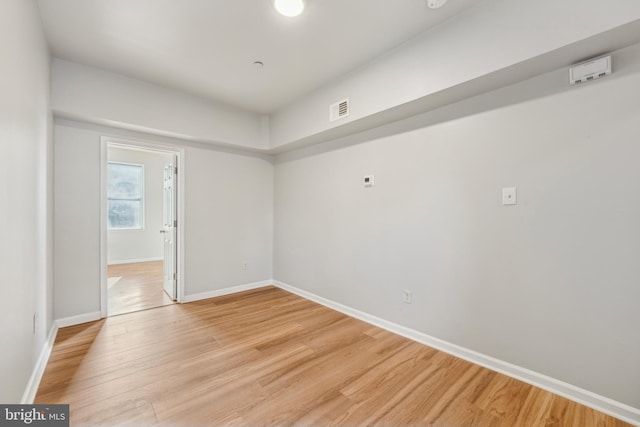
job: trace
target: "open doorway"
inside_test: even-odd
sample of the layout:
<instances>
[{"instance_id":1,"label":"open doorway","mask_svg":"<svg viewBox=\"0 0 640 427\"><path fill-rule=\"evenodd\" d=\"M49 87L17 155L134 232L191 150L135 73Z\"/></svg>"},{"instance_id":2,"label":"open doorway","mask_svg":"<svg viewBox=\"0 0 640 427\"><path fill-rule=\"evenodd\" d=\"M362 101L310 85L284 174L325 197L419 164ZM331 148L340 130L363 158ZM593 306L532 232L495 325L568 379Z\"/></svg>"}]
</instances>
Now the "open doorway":
<instances>
[{"instance_id":1,"label":"open doorway","mask_svg":"<svg viewBox=\"0 0 640 427\"><path fill-rule=\"evenodd\" d=\"M158 307L175 303L179 298L178 286L179 282L178 269L179 248L178 241L178 167L181 151L138 142L103 138L103 188L102 301L102 317L116 315Z\"/></svg>"}]
</instances>

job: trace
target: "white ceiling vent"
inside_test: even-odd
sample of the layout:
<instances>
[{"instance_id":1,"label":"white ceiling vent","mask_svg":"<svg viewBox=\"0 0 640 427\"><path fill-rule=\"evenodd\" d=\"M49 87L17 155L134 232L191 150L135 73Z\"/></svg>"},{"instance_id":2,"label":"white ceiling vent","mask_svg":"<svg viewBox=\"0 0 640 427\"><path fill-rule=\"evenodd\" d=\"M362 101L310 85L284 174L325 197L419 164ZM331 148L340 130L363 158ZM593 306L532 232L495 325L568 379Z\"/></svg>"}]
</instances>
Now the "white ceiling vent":
<instances>
[{"instance_id":1,"label":"white ceiling vent","mask_svg":"<svg viewBox=\"0 0 640 427\"><path fill-rule=\"evenodd\" d=\"M593 80L612 74L611 56L607 56L600 58L591 60L572 66L569 71L570 77L570 84L573 85L575 84Z\"/></svg>"},{"instance_id":2,"label":"white ceiling vent","mask_svg":"<svg viewBox=\"0 0 640 427\"><path fill-rule=\"evenodd\" d=\"M329 118L331 122L335 121L342 118L349 116L350 107L349 104L349 99L347 99L340 101L330 105L330 116Z\"/></svg>"}]
</instances>

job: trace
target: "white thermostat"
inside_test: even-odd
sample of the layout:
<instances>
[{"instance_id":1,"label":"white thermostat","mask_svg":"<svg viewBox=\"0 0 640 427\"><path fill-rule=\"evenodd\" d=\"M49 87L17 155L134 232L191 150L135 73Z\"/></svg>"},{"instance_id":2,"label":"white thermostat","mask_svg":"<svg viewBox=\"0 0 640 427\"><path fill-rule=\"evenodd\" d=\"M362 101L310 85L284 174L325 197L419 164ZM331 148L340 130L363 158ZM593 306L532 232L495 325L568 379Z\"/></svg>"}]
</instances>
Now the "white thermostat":
<instances>
[{"instance_id":1,"label":"white thermostat","mask_svg":"<svg viewBox=\"0 0 640 427\"><path fill-rule=\"evenodd\" d=\"M502 204L505 205L516 205L517 203L517 192L516 187L507 187L502 189Z\"/></svg>"}]
</instances>

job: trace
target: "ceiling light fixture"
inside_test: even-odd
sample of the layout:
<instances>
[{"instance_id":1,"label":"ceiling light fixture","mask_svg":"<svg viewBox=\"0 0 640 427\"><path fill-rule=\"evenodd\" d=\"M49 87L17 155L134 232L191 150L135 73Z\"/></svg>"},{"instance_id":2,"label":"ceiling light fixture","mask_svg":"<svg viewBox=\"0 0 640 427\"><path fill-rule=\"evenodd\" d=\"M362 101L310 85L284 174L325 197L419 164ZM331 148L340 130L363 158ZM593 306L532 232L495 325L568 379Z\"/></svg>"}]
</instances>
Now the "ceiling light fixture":
<instances>
[{"instance_id":1,"label":"ceiling light fixture","mask_svg":"<svg viewBox=\"0 0 640 427\"><path fill-rule=\"evenodd\" d=\"M428 7L434 9L440 8L442 6L448 1L446 0L427 0Z\"/></svg>"},{"instance_id":2,"label":"ceiling light fixture","mask_svg":"<svg viewBox=\"0 0 640 427\"><path fill-rule=\"evenodd\" d=\"M277 11L281 14L288 17L294 17L300 15L303 11L305 7L305 3L304 0L274 0L274 5Z\"/></svg>"}]
</instances>

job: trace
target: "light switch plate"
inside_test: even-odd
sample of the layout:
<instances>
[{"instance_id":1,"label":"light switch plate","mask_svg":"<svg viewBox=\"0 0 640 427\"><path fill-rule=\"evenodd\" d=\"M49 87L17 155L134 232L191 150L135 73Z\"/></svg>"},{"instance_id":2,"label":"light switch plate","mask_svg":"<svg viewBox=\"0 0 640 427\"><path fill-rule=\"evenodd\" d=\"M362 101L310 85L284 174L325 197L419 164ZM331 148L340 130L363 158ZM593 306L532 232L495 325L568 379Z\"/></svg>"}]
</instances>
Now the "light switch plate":
<instances>
[{"instance_id":1,"label":"light switch plate","mask_svg":"<svg viewBox=\"0 0 640 427\"><path fill-rule=\"evenodd\" d=\"M516 187L507 187L502 189L502 204L505 205L516 205L517 203L517 192Z\"/></svg>"},{"instance_id":2,"label":"light switch plate","mask_svg":"<svg viewBox=\"0 0 640 427\"><path fill-rule=\"evenodd\" d=\"M365 175L363 179L364 187L373 187L374 183L374 175L367 175L366 177Z\"/></svg>"}]
</instances>

